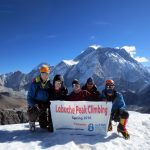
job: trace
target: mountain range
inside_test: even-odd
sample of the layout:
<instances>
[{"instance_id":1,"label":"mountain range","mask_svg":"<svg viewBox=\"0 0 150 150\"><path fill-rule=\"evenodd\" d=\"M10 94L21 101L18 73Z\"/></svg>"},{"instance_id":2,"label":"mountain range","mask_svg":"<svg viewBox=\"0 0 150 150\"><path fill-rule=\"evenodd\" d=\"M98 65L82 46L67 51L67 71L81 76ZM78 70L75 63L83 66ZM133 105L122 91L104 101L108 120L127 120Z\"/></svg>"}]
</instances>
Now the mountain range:
<instances>
[{"instance_id":1,"label":"mountain range","mask_svg":"<svg viewBox=\"0 0 150 150\"><path fill-rule=\"evenodd\" d=\"M100 91L104 88L104 81L107 79L113 79L116 85L116 89L123 93L127 104L132 105L144 106L149 108L150 86L150 71L142 65L135 60L125 49L112 48L102 47L96 47L90 46L84 51L72 60L63 60L55 66L51 67L52 71L50 75L51 81L55 75L59 74L63 75L66 86L71 90L71 83L74 78L78 79L82 85L86 82L87 78L92 77L94 80L97 86ZM8 73L6 74L0 75L0 86L10 88L17 91L23 91L21 90L27 91L32 80L39 72L39 67L46 63L41 63L36 67L32 69L29 73L25 74L20 71ZM50 67L50 62L47 63Z\"/></svg>"}]
</instances>

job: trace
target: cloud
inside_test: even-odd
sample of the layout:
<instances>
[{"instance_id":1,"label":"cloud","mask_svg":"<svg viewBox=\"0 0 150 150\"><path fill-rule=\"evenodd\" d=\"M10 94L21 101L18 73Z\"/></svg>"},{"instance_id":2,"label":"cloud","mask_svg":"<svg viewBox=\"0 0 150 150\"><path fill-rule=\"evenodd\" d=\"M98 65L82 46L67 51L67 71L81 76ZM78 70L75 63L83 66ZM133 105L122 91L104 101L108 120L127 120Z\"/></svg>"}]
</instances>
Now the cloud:
<instances>
[{"instance_id":1,"label":"cloud","mask_svg":"<svg viewBox=\"0 0 150 150\"><path fill-rule=\"evenodd\" d=\"M147 62L149 61L150 60L145 57L135 56L137 52L136 51L136 47L134 46L123 46L122 49L125 49L131 56L132 57L137 61L141 63L146 62ZM117 46L117 48L118 48L118 47Z\"/></svg>"},{"instance_id":2,"label":"cloud","mask_svg":"<svg viewBox=\"0 0 150 150\"><path fill-rule=\"evenodd\" d=\"M148 62L150 60L146 59L148 58L142 57L136 56L138 57L133 58L139 62Z\"/></svg>"},{"instance_id":3,"label":"cloud","mask_svg":"<svg viewBox=\"0 0 150 150\"><path fill-rule=\"evenodd\" d=\"M130 57L134 57L135 53L136 55L136 50L135 46L123 46L122 49L124 49L132 56Z\"/></svg>"}]
</instances>

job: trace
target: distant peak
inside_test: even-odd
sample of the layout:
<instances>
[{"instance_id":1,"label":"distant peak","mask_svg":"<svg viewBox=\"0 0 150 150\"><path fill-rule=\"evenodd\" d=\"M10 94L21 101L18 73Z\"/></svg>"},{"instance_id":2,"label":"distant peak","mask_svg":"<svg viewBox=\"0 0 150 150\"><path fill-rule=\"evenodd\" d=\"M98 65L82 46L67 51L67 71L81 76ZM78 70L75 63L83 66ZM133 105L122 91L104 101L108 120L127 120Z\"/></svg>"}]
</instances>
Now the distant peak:
<instances>
[{"instance_id":1,"label":"distant peak","mask_svg":"<svg viewBox=\"0 0 150 150\"><path fill-rule=\"evenodd\" d=\"M63 60L64 63L70 66L75 65L79 63L79 61L69 60Z\"/></svg>"},{"instance_id":2,"label":"distant peak","mask_svg":"<svg viewBox=\"0 0 150 150\"><path fill-rule=\"evenodd\" d=\"M95 45L97 44L94 45L88 46L95 49L96 51L97 49L103 47L100 45Z\"/></svg>"}]
</instances>

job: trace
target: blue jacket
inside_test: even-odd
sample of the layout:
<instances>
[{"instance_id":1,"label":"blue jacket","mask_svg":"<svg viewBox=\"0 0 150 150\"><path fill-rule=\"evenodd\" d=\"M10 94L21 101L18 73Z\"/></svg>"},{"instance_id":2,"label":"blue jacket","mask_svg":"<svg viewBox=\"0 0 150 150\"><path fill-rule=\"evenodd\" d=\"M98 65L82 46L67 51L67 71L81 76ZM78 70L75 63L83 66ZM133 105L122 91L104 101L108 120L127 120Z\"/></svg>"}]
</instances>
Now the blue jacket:
<instances>
[{"instance_id":1,"label":"blue jacket","mask_svg":"<svg viewBox=\"0 0 150 150\"><path fill-rule=\"evenodd\" d=\"M123 97L121 93L115 91L115 92L114 96L110 99L106 96L105 91L105 90L102 91L101 100L104 101L111 101L112 103L112 112L113 112L119 109L119 110L126 109L126 105Z\"/></svg>"},{"instance_id":2,"label":"blue jacket","mask_svg":"<svg viewBox=\"0 0 150 150\"><path fill-rule=\"evenodd\" d=\"M48 102L50 98L50 90L52 86L50 82L50 80L46 80L48 81L43 85L42 84L40 76L37 76L31 84L28 92L27 97L28 105L32 107L33 106L39 102Z\"/></svg>"}]
</instances>

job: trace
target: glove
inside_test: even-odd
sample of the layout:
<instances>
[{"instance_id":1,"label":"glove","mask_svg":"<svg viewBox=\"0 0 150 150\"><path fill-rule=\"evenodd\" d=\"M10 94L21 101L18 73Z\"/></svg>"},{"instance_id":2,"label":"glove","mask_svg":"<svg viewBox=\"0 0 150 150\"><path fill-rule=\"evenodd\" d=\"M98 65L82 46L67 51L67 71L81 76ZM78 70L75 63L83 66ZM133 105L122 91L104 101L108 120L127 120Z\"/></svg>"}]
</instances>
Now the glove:
<instances>
[{"instance_id":1,"label":"glove","mask_svg":"<svg viewBox=\"0 0 150 150\"><path fill-rule=\"evenodd\" d=\"M120 115L119 110L115 110L117 111L112 112L111 116L112 120L115 120L113 121L118 122L120 119Z\"/></svg>"},{"instance_id":2,"label":"glove","mask_svg":"<svg viewBox=\"0 0 150 150\"><path fill-rule=\"evenodd\" d=\"M34 112L35 113L39 113L40 111L37 105L33 105L35 106L29 106L28 109L29 114L30 113Z\"/></svg>"}]
</instances>

